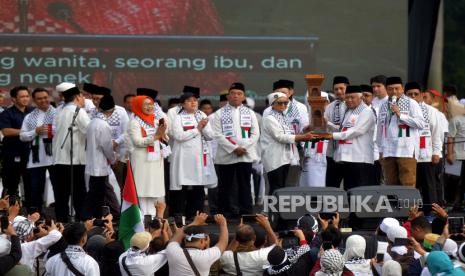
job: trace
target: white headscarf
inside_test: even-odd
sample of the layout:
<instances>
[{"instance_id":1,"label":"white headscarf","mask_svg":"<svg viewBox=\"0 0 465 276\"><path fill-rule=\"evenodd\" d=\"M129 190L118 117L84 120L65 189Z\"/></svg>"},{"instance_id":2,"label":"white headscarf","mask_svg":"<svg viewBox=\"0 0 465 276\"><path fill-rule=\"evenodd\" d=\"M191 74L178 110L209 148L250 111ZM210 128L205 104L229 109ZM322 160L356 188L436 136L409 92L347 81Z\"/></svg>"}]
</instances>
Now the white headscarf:
<instances>
[{"instance_id":1,"label":"white headscarf","mask_svg":"<svg viewBox=\"0 0 465 276\"><path fill-rule=\"evenodd\" d=\"M370 261L365 259L364 256L366 248L366 240L362 236L358 235L351 235L346 241L346 246L345 251L343 257L345 262L345 266L350 270L356 275L372 275L371 264L370 266Z\"/></svg>"},{"instance_id":2,"label":"white headscarf","mask_svg":"<svg viewBox=\"0 0 465 276\"><path fill-rule=\"evenodd\" d=\"M392 260L386 261L382 267L382 275L385 276L397 276L402 275L402 270L401 266L398 262Z\"/></svg>"}]
</instances>

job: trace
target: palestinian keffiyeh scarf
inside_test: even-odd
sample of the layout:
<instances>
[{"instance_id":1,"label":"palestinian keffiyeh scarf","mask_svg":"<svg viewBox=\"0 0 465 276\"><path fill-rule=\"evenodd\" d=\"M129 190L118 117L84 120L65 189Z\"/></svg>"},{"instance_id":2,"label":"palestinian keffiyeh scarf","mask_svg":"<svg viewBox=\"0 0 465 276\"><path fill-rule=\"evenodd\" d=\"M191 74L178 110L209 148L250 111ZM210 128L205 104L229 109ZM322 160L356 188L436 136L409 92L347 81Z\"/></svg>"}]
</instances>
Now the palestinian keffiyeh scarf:
<instances>
[{"instance_id":1,"label":"palestinian keffiyeh scarf","mask_svg":"<svg viewBox=\"0 0 465 276\"><path fill-rule=\"evenodd\" d=\"M155 135L156 131L156 127L150 124L143 120L138 116L134 116L135 120L138 122L141 127L141 133L142 137L146 137L150 135ZM155 161L159 159L160 153L155 149L160 147L159 146L159 141L155 141L154 144L150 145L146 147L147 155L147 161Z\"/></svg>"},{"instance_id":2,"label":"palestinian keffiyeh scarf","mask_svg":"<svg viewBox=\"0 0 465 276\"><path fill-rule=\"evenodd\" d=\"M333 124L339 125L341 121L340 114L340 112L342 101L338 100L335 100L335 105L333 111L332 117L331 119Z\"/></svg>"},{"instance_id":3,"label":"palestinian keffiyeh scarf","mask_svg":"<svg viewBox=\"0 0 465 276\"><path fill-rule=\"evenodd\" d=\"M288 121L292 126L294 130L294 133L296 133L300 132L301 119L297 104L297 101L294 99L293 98L290 102L290 104L286 113L286 116Z\"/></svg>"},{"instance_id":4,"label":"palestinian keffiyeh scarf","mask_svg":"<svg viewBox=\"0 0 465 276\"><path fill-rule=\"evenodd\" d=\"M182 109L179 114L181 117L181 123L184 131L187 131L195 128L198 123L204 118L203 114L200 110L196 110L196 111L193 115L188 113L183 109ZM202 149L203 155L203 168L207 167L207 156L209 152L208 151L208 145L205 138L203 134L201 134ZM195 118L195 124L192 120L192 116L194 120Z\"/></svg>"},{"instance_id":5,"label":"palestinian keffiyeh scarf","mask_svg":"<svg viewBox=\"0 0 465 276\"><path fill-rule=\"evenodd\" d=\"M52 149L53 129L52 125L56 114L56 109L51 105L48 110L45 112L44 119L42 123L43 126L47 126L48 130L46 135L41 137L36 135L31 144L31 149L32 153L33 163L40 163L39 156L39 143L41 138L44 145L45 152L47 156L52 156ZM42 111L36 107L29 115L26 121L24 122L26 127L26 131L30 131L35 130L38 126L37 122L40 115Z\"/></svg>"},{"instance_id":6,"label":"palestinian keffiyeh scarf","mask_svg":"<svg viewBox=\"0 0 465 276\"><path fill-rule=\"evenodd\" d=\"M115 140L118 138L118 131L121 126L121 119L119 114L115 109L110 116L106 118L107 123L110 125L112 132L112 139Z\"/></svg>"},{"instance_id":7,"label":"palestinian keffiyeh scarf","mask_svg":"<svg viewBox=\"0 0 465 276\"><path fill-rule=\"evenodd\" d=\"M325 251L324 252L320 259L321 268L318 275L341 275L344 267L344 262L343 258L341 254L338 250L334 249L330 249Z\"/></svg>"},{"instance_id":8,"label":"palestinian keffiyeh scarf","mask_svg":"<svg viewBox=\"0 0 465 276\"><path fill-rule=\"evenodd\" d=\"M272 116L278 121L282 128L285 134L295 135L295 130L288 121L283 113L277 111L272 109L270 113L271 117ZM297 165L299 159L298 152L294 143L290 143L292 144L287 144L288 149L290 154L289 158L291 159L291 165Z\"/></svg>"},{"instance_id":9,"label":"palestinian keffiyeh scarf","mask_svg":"<svg viewBox=\"0 0 465 276\"><path fill-rule=\"evenodd\" d=\"M233 144L237 144L232 138L236 136L232 114L233 114L233 107L228 104L222 108L221 113L221 119L222 129L223 135ZM250 138L250 132L252 125L252 121L251 110L247 107L243 105L239 106L240 117L240 121L241 135L242 139L246 139Z\"/></svg>"},{"instance_id":10,"label":"palestinian keffiyeh scarf","mask_svg":"<svg viewBox=\"0 0 465 276\"><path fill-rule=\"evenodd\" d=\"M160 119L163 118L163 111L161 107L159 106L157 102L154 102L154 110L155 118L156 118Z\"/></svg>"},{"instance_id":11,"label":"palestinian keffiyeh scarf","mask_svg":"<svg viewBox=\"0 0 465 276\"><path fill-rule=\"evenodd\" d=\"M379 120L381 121L383 134L385 138L387 134L387 128L389 127L392 117L396 115L390 110L391 101L387 100L381 107ZM410 99L404 95L402 95L395 104L399 107L401 114L405 114L408 115L410 110ZM398 126L398 138L405 137L410 137L410 128L408 125L399 123Z\"/></svg>"},{"instance_id":12,"label":"palestinian keffiyeh scarf","mask_svg":"<svg viewBox=\"0 0 465 276\"><path fill-rule=\"evenodd\" d=\"M419 157L420 159L424 159L428 157L427 139L430 139L431 135L430 124L430 119L428 110L427 105L423 102L419 104L421 105L420 106L425 123L426 123L424 128L420 132L420 141L419 146L420 148L419 153Z\"/></svg>"}]
</instances>

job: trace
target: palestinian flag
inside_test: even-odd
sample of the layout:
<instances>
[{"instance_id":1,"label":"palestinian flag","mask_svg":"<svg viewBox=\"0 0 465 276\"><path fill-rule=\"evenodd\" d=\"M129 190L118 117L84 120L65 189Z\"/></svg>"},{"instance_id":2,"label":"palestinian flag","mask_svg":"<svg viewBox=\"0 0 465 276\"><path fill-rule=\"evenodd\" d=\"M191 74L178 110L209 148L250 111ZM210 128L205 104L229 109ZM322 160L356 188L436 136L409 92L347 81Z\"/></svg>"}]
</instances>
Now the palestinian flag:
<instances>
[{"instance_id":1,"label":"palestinian flag","mask_svg":"<svg viewBox=\"0 0 465 276\"><path fill-rule=\"evenodd\" d=\"M130 245L130 240L133 235L138 232L143 232L144 228L141 210L140 210L138 198L135 184L134 180L130 161L128 159L127 166L127 175L123 192L122 202L121 213L119 224L119 233L118 238L123 244L126 250Z\"/></svg>"}]
</instances>

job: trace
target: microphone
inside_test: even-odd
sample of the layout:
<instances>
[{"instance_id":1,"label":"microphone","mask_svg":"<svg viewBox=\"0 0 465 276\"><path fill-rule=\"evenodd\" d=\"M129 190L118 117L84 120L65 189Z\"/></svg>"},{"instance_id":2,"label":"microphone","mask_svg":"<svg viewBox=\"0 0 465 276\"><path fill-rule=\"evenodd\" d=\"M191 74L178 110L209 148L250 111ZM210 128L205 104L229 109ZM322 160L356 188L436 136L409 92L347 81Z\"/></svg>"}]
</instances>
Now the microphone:
<instances>
[{"instance_id":1,"label":"microphone","mask_svg":"<svg viewBox=\"0 0 465 276\"><path fill-rule=\"evenodd\" d=\"M394 105L397 103L397 96L393 95L391 98L391 102L390 103Z\"/></svg>"},{"instance_id":2,"label":"microphone","mask_svg":"<svg viewBox=\"0 0 465 276\"><path fill-rule=\"evenodd\" d=\"M80 33L86 33L84 29L74 20L73 16L73 12L71 7L68 3L60 2L53 2L48 5L47 10L49 15L54 18L60 20L62 20L66 22Z\"/></svg>"}]
</instances>

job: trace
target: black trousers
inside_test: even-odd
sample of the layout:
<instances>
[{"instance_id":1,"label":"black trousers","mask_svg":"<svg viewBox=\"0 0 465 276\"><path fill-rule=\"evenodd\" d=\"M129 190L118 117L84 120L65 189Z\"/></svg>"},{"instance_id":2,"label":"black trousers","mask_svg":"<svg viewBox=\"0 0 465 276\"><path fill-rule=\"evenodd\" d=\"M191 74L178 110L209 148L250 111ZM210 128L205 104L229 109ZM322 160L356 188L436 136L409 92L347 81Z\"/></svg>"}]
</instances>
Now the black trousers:
<instances>
[{"instance_id":1,"label":"black trousers","mask_svg":"<svg viewBox=\"0 0 465 276\"><path fill-rule=\"evenodd\" d=\"M113 220L119 220L121 209L120 205L117 198L114 190L108 180L107 180L105 184L104 200L104 204L103 205L107 206L110 208L110 212L113 216Z\"/></svg>"},{"instance_id":2,"label":"black trousers","mask_svg":"<svg viewBox=\"0 0 465 276\"><path fill-rule=\"evenodd\" d=\"M52 166L42 166L44 167L29 168L28 172L30 176L30 181L28 186L26 182L24 186L25 194L25 206L29 208L30 207L37 207L41 213L44 201L44 191L46 180L46 172L49 171L50 180L53 187L56 182L55 173Z\"/></svg>"},{"instance_id":3,"label":"black trousers","mask_svg":"<svg viewBox=\"0 0 465 276\"><path fill-rule=\"evenodd\" d=\"M13 157L5 156L2 159L2 182L3 186L2 197L6 194L11 195L18 195L18 189L20 178L22 178L24 186L30 186L30 175L26 169L29 156L22 156L17 158Z\"/></svg>"},{"instance_id":4,"label":"black trousers","mask_svg":"<svg viewBox=\"0 0 465 276\"><path fill-rule=\"evenodd\" d=\"M177 203L171 205L171 210L174 216L184 215L188 218L194 217L197 211L202 212L204 211L204 207L205 195L204 186L183 186L182 190L176 191L171 191L171 199L173 203Z\"/></svg>"},{"instance_id":5,"label":"black trousers","mask_svg":"<svg viewBox=\"0 0 465 276\"><path fill-rule=\"evenodd\" d=\"M67 222L69 214L69 201L71 193L71 185L70 181L71 165L55 165L57 183L54 186L55 206L55 210L57 221L62 222ZM86 195L85 179L84 177L85 165L73 165L73 208L74 206L76 220L82 220L82 209Z\"/></svg>"},{"instance_id":6,"label":"black trousers","mask_svg":"<svg viewBox=\"0 0 465 276\"><path fill-rule=\"evenodd\" d=\"M374 176L372 184L369 185L380 185L383 179L383 172L381 164L378 159L375 161L374 162L374 169L373 176Z\"/></svg>"},{"instance_id":7,"label":"black trousers","mask_svg":"<svg viewBox=\"0 0 465 276\"><path fill-rule=\"evenodd\" d=\"M336 163L332 157L326 157L327 161L326 180L326 187L334 187L339 188L342 180L343 178L343 167L342 163Z\"/></svg>"},{"instance_id":8,"label":"black trousers","mask_svg":"<svg viewBox=\"0 0 465 276\"><path fill-rule=\"evenodd\" d=\"M275 190L278 189L283 188L285 187L288 174L290 166L290 164L286 164L278 168L267 173L267 176L269 184L269 195L272 195Z\"/></svg>"},{"instance_id":9,"label":"black trousers","mask_svg":"<svg viewBox=\"0 0 465 276\"><path fill-rule=\"evenodd\" d=\"M253 211L252 203L251 186L252 163L244 162L239 162L239 163L224 165L218 165L219 179L221 179L218 188L219 211L224 214L231 215L251 214ZM238 208L232 205L236 202L238 202Z\"/></svg>"},{"instance_id":10,"label":"black trousers","mask_svg":"<svg viewBox=\"0 0 465 276\"><path fill-rule=\"evenodd\" d=\"M363 163L347 162L342 162L342 167L344 182L344 188L346 191L352 188L363 186L373 185L372 183L374 171L374 164Z\"/></svg>"},{"instance_id":11,"label":"black trousers","mask_svg":"<svg viewBox=\"0 0 465 276\"><path fill-rule=\"evenodd\" d=\"M82 213L84 219L98 218L99 220L102 216L102 210L101 206L104 206L106 185L108 181L108 176L90 176L89 181L89 190L86 195Z\"/></svg>"},{"instance_id":12,"label":"black trousers","mask_svg":"<svg viewBox=\"0 0 465 276\"><path fill-rule=\"evenodd\" d=\"M416 185L417 189L419 189L423 199L423 203L426 204L438 203L439 198L438 195L438 184L436 172L436 166L431 162L417 162ZM430 211L429 209L425 211Z\"/></svg>"}]
</instances>

